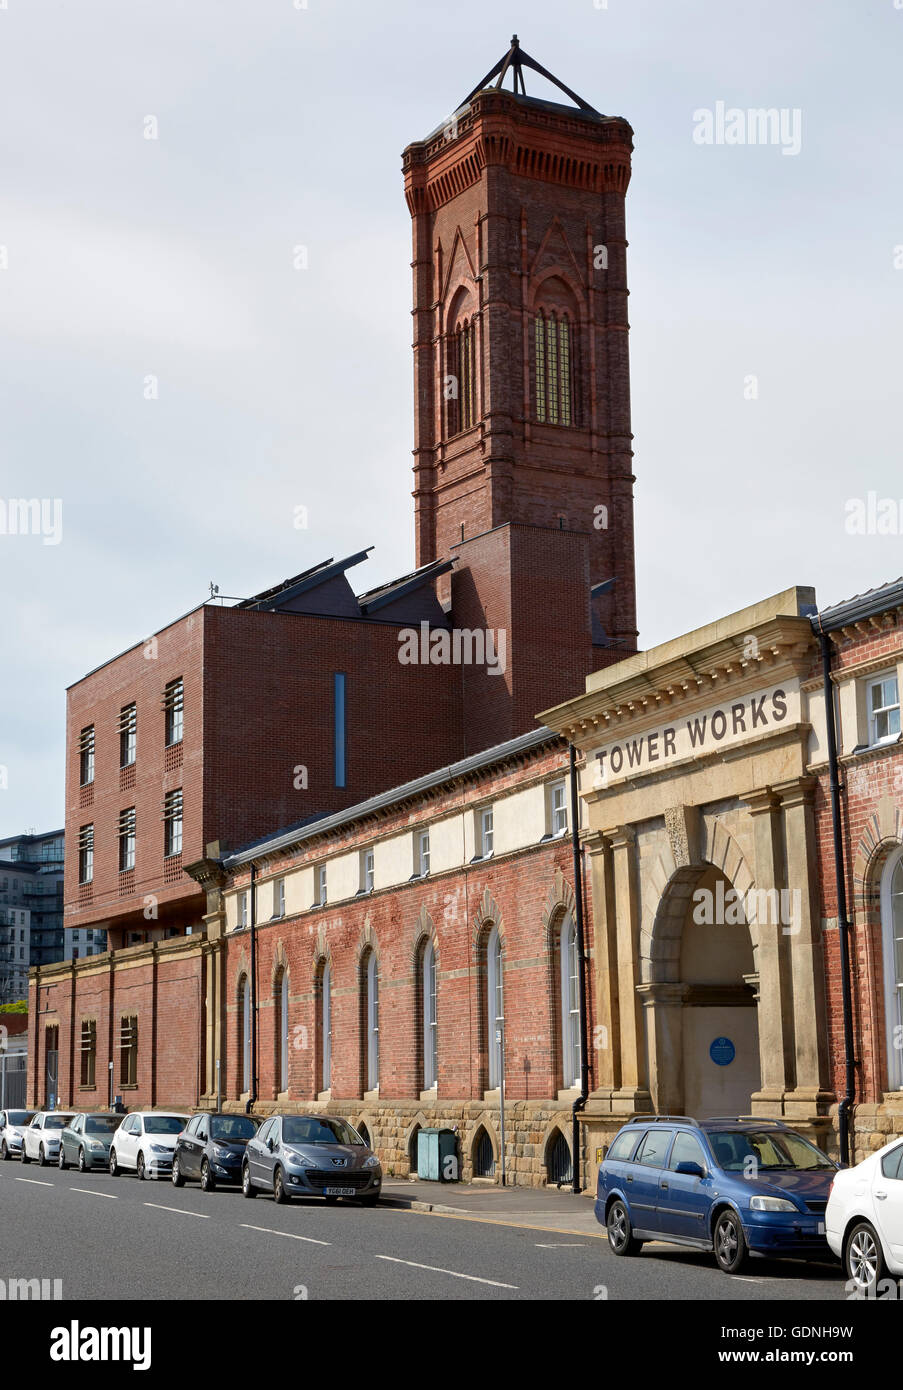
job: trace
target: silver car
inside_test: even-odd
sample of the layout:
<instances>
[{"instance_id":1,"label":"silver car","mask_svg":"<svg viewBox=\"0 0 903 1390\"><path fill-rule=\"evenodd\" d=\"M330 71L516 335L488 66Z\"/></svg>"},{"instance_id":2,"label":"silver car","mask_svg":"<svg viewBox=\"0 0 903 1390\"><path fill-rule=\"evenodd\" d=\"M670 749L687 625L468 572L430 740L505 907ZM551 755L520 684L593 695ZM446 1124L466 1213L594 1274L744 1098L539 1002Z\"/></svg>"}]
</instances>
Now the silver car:
<instances>
[{"instance_id":1,"label":"silver car","mask_svg":"<svg viewBox=\"0 0 903 1390\"><path fill-rule=\"evenodd\" d=\"M62 1130L73 1118L73 1112L42 1111L35 1113L29 1125L23 1131L22 1163L27 1164L35 1158L41 1167L52 1161L57 1161Z\"/></svg>"},{"instance_id":2,"label":"silver car","mask_svg":"<svg viewBox=\"0 0 903 1390\"><path fill-rule=\"evenodd\" d=\"M84 1172L93 1167L107 1168L112 1138L121 1121L120 1114L108 1112L84 1112L76 1115L61 1132L58 1166L64 1170L71 1164L77 1165L79 1171Z\"/></svg>"},{"instance_id":3,"label":"silver car","mask_svg":"<svg viewBox=\"0 0 903 1390\"><path fill-rule=\"evenodd\" d=\"M276 1203L284 1203L295 1197L323 1197L328 1204L344 1197L353 1198L365 1205L375 1205L380 1196L382 1175L379 1159L346 1120L328 1115L275 1115L266 1121L247 1145L242 1165L242 1190L245 1197L252 1198L260 1191L271 1192Z\"/></svg>"},{"instance_id":4,"label":"silver car","mask_svg":"<svg viewBox=\"0 0 903 1390\"><path fill-rule=\"evenodd\" d=\"M35 1111L11 1109L0 1112L0 1160L7 1161L12 1158L21 1156L23 1148L23 1136L24 1130L33 1118Z\"/></svg>"}]
</instances>

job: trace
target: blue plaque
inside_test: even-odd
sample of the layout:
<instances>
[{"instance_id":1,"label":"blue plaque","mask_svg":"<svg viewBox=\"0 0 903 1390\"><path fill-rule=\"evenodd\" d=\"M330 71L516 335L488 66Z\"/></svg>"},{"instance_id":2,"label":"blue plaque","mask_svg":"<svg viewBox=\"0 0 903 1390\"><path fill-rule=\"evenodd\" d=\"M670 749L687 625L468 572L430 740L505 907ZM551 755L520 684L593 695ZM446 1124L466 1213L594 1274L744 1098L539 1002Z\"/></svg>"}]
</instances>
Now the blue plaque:
<instances>
[{"instance_id":1,"label":"blue plaque","mask_svg":"<svg viewBox=\"0 0 903 1390\"><path fill-rule=\"evenodd\" d=\"M712 1043L709 1050L711 1059L717 1066L726 1066L732 1063L736 1055L736 1048L731 1039L723 1036L715 1039Z\"/></svg>"}]
</instances>

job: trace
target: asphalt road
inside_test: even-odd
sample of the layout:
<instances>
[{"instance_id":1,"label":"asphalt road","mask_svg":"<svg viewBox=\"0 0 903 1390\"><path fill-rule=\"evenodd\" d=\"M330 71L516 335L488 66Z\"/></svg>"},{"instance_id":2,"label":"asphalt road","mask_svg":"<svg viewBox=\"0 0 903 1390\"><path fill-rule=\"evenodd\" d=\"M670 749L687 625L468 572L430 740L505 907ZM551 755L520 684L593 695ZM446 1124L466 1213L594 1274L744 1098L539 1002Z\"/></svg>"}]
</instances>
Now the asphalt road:
<instances>
[{"instance_id":1,"label":"asphalt road","mask_svg":"<svg viewBox=\"0 0 903 1390\"><path fill-rule=\"evenodd\" d=\"M501 1216L487 1204L466 1215L429 1214L384 1206L368 1210L346 1202L329 1207L313 1199L278 1208L268 1195L246 1201L238 1190L224 1189L205 1195L194 1183L176 1190L168 1180L140 1182L133 1175L113 1178L103 1171L87 1175L13 1162L0 1165L0 1279L61 1278L63 1299L215 1300L219 1299L592 1300L845 1300L844 1279L837 1265L754 1261L744 1275L730 1278L715 1268L712 1257L660 1244L648 1245L637 1257L617 1259L610 1253L601 1227L584 1220L576 1230L557 1230L525 1209Z\"/></svg>"}]
</instances>

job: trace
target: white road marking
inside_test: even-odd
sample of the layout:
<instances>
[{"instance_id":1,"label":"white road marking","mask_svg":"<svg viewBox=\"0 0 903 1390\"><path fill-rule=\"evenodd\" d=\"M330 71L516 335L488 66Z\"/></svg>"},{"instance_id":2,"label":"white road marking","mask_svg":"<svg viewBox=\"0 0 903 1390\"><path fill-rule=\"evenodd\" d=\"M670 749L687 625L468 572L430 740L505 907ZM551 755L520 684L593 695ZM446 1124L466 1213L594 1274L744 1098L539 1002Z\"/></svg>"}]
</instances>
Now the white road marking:
<instances>
[{"instance_id":1,"label":"white road marking","mask_svg":"<svg viewBox=\"0 0 903 1390\"><path fill-rule=\"evenodd\" d=\"M281 1231L270 1228L264 1228L246 1223L239 1223L243 1228L263 1232L295 1239L328 1247L332 1243L300 1235L294 1233Z\"/></svg>"},{"instance_id":2,"label":"white road marking","mask_svg":"<svg viewBox=\"0 0 903 1390\"><path fill-rule=\"evenodd\" d=\"M376 1255L375 1258L433 1272L437 1272L451 1276L496 1287L502 1287L516 1290L518 1286L459 1272L401 1259L384 1255Z\"/></svg>"},{"instance_id":3,"label":"white road marking","mask_svg":"<svg viewBox=\"0 0 903 1390\"><path fill-rule=\"evenodd\" d=\"M71 1186L69 1190L107 1199L114 1200L119 1200L118 1196L114 1194L110 1194L91 1189L84 1189Z\"/></svg>"},{"instance_id":4,"label":"white road marking","mask_svg":"<svg viewBox=\"0 0 903 1390\"><path fill-rule=\"evenodd\" d=\"M574 1243L560 1243L535 1243L536 1248L585 1248L582 1242Z\"/></svg>"},{"instance_id":5,"label":"white road marking","mask_svg":"<svg viewBox=\"0 0 903 1390\"><path fill-rule=\"evenodd\" d=\"M15 1180L35 1185L39 1185L51 1187L55 1184L32 1179L26 1179L18 1176Z\"/></svg>"},{"instance_id":6,"label":"white road marking","mask_svg":"<svg viewBox=\"0 0 903 1390\"><path fill-rule=\"evenodd\" d=\"M144 1202L145 1206L168 1211L183 1215L188 1215L200 1219L210 1219L209 1215L194 1212L184 1209L180 1209L149 1202Z\"/></svg>"}]
</instances>

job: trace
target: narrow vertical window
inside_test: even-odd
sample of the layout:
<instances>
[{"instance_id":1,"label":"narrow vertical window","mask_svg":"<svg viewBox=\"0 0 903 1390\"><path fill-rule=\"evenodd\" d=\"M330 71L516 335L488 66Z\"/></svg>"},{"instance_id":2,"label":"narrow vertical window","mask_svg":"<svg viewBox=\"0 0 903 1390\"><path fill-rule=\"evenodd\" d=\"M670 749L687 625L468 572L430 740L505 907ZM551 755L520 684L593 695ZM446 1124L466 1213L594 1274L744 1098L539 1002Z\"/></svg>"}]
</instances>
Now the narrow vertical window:
<instances>
[{"instance_id":1,"label":"narrow vertical window","mask_svg":"<svg viewBox=\"0 0 903 1390\"><path fill-rule=\"evenodd\" d=\"M327 960L323 965L321 991L321 1012L322 1082L321 1089L325 1091L330 1089L331 1083L331 1061L332 1039L331 1008L331 974L330 965Z\"/></svg>"},{"instance_id":2,"label":"narrow vertical window","mask_svg":"<svg viewBox=\"0 0 903 1390\"><path fill-rule=\"evenodd\" d=\"M334 779L336 788L344 788L346 784L346 675L337 671L334 675Z\"/></svg>"},{"instance_id":3,"label":"narrow vertical window","mask_svg":"<svg viewBox=\"0 0 903 1390\"><path fill-rule=\"evenodd\" d=\"M279 1061L280 1071L279 1088L280 1092L287 1092L289 1083L288 1009L289 989L289 979L287 970L282 969L279 993Z\"/></svg>"},{"instance_id":4,"label":"narrow vertical window","mask_svg":"<svg viewBox=\"0 0 903 1390\"><path fill-rule=\"evenodd\" d=\"M94 782L95 740L95 728L92 724L81 731L79 744L80 762L80 785L85 786Z\"/></svg>"},{"instance_id":5,"label":"narrow vertical window","mask_svg":"<svg viewBox=\"0 0 903 1390\"><path fill-rule=\"evenodd\" d=\"M486 995L489 1067L489 1090L499 1088L502 1072L502 1032L504 1024L501 939L497 927L493 926L488 939L487 948Z\"/></svg>"},{"instance_id":6,"label":"narrow vertical window","mask_svg":"<svg viewBox=\"0 0 903 1390\"><path fill-rule=\"evenodd\" d=\"M137 1070L138 1050L138 1016L122 1016L120 1023L120 1083L124 1086L132 1086L137 1085L138 1074Z\"/></svg>"},{"instance_id":7,"label":"narrow vertical window","mask_svg":"<svg viewBox=\"0 0 903 1390\"><path fill-rule=\"evenodd\" d=\"M371 950L367 955L365 974L367 1045L367 1089L373 1091L379 1086L379 988L378 965L375 953Z\"/></svg>"},{"instance_id":8,"label":"narrow vertical window","mask_svg":"<svg viewBox=\"0 0 903 1390\"><path fill-rule=\"evenodd\" d=\"M545 359L545 325L544 316L540 313L535 317L536 399L537 420L543 424L546 420L546 382Z\"/></svg>"},{"instance_id":9,"label":"narrow vertical window","mask_svg":"<svg viewBox=\"0 0 903 1390\"><path fill-rule=\"evenodd\" d=\"M564 317L558 323L559 337L560 422L568 427L572 422L571 395L571 370L569 321Z\"/></svg>"},{"instance_id":10,"label":"narrow vertical window","mask_svg":"<svg viewBox=\"0 0 903 1390\"><path fill-rule=\"evenodd\" d=\"M183 800L182 789L178 789L166 794L163 811L164 827L164 857L170 857L182 853L183 825Z\"/></svg>"},{"instance_id":11,"label":"narrow vertical window","mask_svg":"<svg viewBox=\"0 0 903 1390\"><path fill-rule=\"evenodd\" d=\"M554 316L550 315L546 320L547 368L548 385L547 398L547 415L549 424L559 424L559 386L558 363L557 323Z\"/></svg>"},{"instance_id":12,"label":"narrow vertical window","mask_svg":"<svg viewBox=\"0 0 903 1390\"><path fill-rule=\"evenodd\" d=\"M273 918L282 918L285 914L285 881L282 877L274 881L273 890Z\"/></svg>"},{"instance_id":13,"label":"narrow vertical window","mask_svg":"<svg viewBox=\"0 0 903 1390\"><path fill-rule=\"evenodd\" d=\"M137 711L135 703L131 703L121 709L119 720L120 744L120 767L128 767L136 762Z\"/></svg>"},{"instance_id":14,"label":"narrow vertical window","mask_svg":"<svg viewBox=\"0 0 903 1390\"><path fill-rule=\"evenodd\" d=\"M242 981L241 994L241 1034L242 1082L241 1087L242 1093L249 1094L251 1087L251 1012L250 985L248 977L244 976Z\"/></svg>"},{"instance_id":15,"label":"narrow vertical window","mask_svg":"<svg viewBox=\"0 0 903 1390\"><path fill-rule=\"evenodd\" d=\"M90 824L80 828L79 837L79 884L91 883L93 878L94 842L94 825Z\"/></svg>"},{"instance_id":16,"label":"narrow vertical window","mask_svg":"<svg viewBox=\"0 0 903 1390\"><path fill-rule=\"evenodd\" d=\"M166 684L163 701L165 716L165 740L166 746L171 746L182 741L183 735L184 688L182 678L178 678Z\"/></svg>"},{"instance_id":17,"label":"narrow vertical window","mask_svg":"<svg viewBox=\"0 0 903 1390\"><path fill-rule=\"evenodd\" d=\"M95 1087L96 1065L96 1020L83 1020L81 1024L80 1051L80 1086L90 1088Z\"/></svg>"},{"instance_id":18,"label":"narrow vertical window","mask_svg":"<svg viewBox=\"0 0 903 1390\"><path fill-rule=\"evenodd\" d=\"M136 833L136 809L132 807L120 812L118 827L119 851L119 872L123 873L135 869Z\"/></svg>"},{"instance_id":19,"label":"narrow vertical window","mask_svg":"<svg viewBox=\"0 0 903 1390\"><path fill-rule=\"evenodd\" d=\"M568 916L562 924L560 942L561 999L562 1017L561 1031L562 1043L562 1073L564 1088L579 1086L581 1075L581 1051L579 1005L579 973L576 928L573 918Z\"/></svg>"},{"instance_id":20,"label":"narrow vertical window","mask_svg":"<svg viewBox=\"0 0 903 1390\"><path fill-rule=\"evenodd\" d=\"M427 877L430 871L430 833L428 829L418 833L417 839L418 849L416 873L420 877Z\"/></svg>"},{"instance_id":21,"label":"narrow vertical window","mask_svg":"<svg viewBox=\"0 0 903 1390\"><path fill-rule=\"evenodd\" d=\"M323 906L327 905L327 869L326 865L319 865L317 871L317 894L315 906Z\"/></svg>"},{"instance_id":22,"label":"narrow vertical window","mask_svg":"<svg viewBox=\"0 0 903 1390\"><path fill-rule=\"evenodd\" d=\"M883 945L887 1031L888 1085L891 1090L903 1090L903 1054L899 1044L903 1034L903 850L898 850L890 858L885 869L881 889L881 912L883 932Z\"/></svg>"},{"instance_id":23,"label":"narrow vertical window","mask_svg":"<svg viewBox=\"0 0 903 1390\"><path fill-rule=\"evenodd\" d=\"M423 1038L423 1053L424 1065L423 1086L424 1090L429 1090L437 1084L438 1072L438 1044L436 1020L436 963L434 943L429 940L423 954L422 992Z\"/></svg>"}]
</instances>

